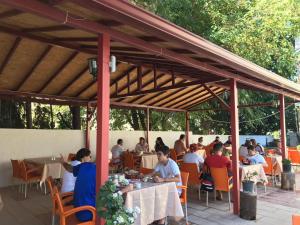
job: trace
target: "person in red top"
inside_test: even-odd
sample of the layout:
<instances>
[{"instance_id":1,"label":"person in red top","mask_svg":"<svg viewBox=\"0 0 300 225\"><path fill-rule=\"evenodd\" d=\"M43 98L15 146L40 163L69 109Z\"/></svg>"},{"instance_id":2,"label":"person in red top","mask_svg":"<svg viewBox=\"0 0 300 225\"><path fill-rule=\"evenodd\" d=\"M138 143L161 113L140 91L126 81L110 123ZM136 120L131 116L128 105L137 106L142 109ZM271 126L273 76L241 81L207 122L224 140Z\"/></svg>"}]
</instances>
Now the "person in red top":
<instances>
[{"instance_id":1,"label":"person in red top","mask_svg":"<svg viewBox=\"0 0 300 225\"><path fill-rule=\"evenodd\" d=\"M232 174L232 164L230 160L226 157L222 155L223 147L224 146L220 143L216 144L215 143L213 150L213 155L211 155L206 158L204 163L206 167L210 168L211 167L218 168L222 168L226 167L228 171L228 175L231 176ZM219 191L217 191L217 200L222 200L222 193Z\"/></svg>"}]
</instances>

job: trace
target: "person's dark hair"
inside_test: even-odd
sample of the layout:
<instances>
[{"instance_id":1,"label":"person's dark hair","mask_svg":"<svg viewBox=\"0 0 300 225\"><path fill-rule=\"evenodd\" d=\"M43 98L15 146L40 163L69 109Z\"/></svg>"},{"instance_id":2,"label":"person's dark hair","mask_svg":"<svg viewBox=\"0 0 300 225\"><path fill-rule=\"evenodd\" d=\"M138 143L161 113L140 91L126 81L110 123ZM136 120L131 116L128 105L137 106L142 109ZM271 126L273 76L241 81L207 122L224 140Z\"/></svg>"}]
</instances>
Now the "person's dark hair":
<instances>
[{"instance_id":1,"label":"person's dark hair","mask_svg":"<svg viewBox=\"0 0 300 225\"><path fill-rule=\"evenodd\" d=\"M213 148L213 152L216 152L224 150L223 149L223 144L222 143L218 143L214 145Z\"/></svg>"},{"instance_id":2,"label":"person's dark hair","mask_svg":"<svg viewBox=\"0 0 300 225\"><path fill-rule=\"evenodd\" d=\"M251 142L248 138L245 142L245 147L249 148L247 147L251 145Z\"/></svg>"},{"instance_id":3,"label":"person's dark hair","mask_svg":"<svg viewBox=\"0 0 300 225\"><path fill-rule=\"evenodd\" d=\"M216 137L215 139L219 139L221 137L217 136Z\"/></svg>"},{"instance_id":4,"label":"person's dark hair","mask_svg":"<svg viewBox=\"0 0 300 225\"><path fill-rule=\"evenodd\" d=\"M254 144L254 146L257 145L256 140L254 139L250 139L250 140L253 146Z\"/></svg>"},{"instance_id":5,"label":"person's dark hair","mask_svg":"<svg viewBox=\"0 0 300 225\"><path fill-rule=\"evenodd\" d=\"M165 145L161 137L157 137L155 147L154 148L156 152L161 150L161 147L165 146Z\"/></svg>"},{"instance_id":6,"label":"person's dark hair","mask_svg":"<svg viewBox=\"0 0 300 225\"><path fill-rule=\"evenodd\" d=\"M180 136L180 140L184 139L185 137L185 135L183 134L181 135Z\"/></svg>"},{"instance_id":7,"label":"person's dark hair","mask_svg":"<svg viewBox=\"0 0 300 225\"><path fill-rule=\"evenodd\" d=\"M161 152L165 155L169 155L170 151L168 146L164 145L163 147L162 145L158 151L159 152Z\"/></svg>"},{"instance_id":8,"label":"person's dark hair","mask_svg":"<svg viewBox=\"0 0 300 225\"><path fill-rule=\"evenodd\" d=\"M256 146L250 145L247 147L248 151L250 150L255 151L255 147Z\"/></svg>"},{"instance_id":9,"label":"person's dark hair","mask_svg":"<svg viewBox=\"0 0 300 225\"><path fill-rule=\"evenodd\" d=\"M192 152L192 153L196 151L197 149L197 144L191 144L190 147L190 152Z\"/></svg>"},{"instance_id":10,"label":"person's dark hair","mask_svg":"<svg viewBox=\"0 0 300 225\"><path fill-rule=\"evenodd\" d=\"M202 142L203 141L203 137L199 137L198 140L198 142Z\"/></svg>"},{"instance_id":11,"label":"person's dark hair","mask_svg":"<svg viewBox=\"0 0 300 225\"><path fill-rule=\"evenodd\" d=\"M140 137L140 141L143 140L145 141L145 138L144 137Z\"/></svg>"},{"instance_id":12,"label":"person's dark hair","mask_svg":"<svg viewBox=\"0 0 300 225\"><path fill-rule=\"evenodd\" d=\"M117 142L117 144L122 144L123 142L123 140L122 139L118 139Z\"/></svg>"},{"instance_id":13,"label":"person's dark hair","mask_svg":"<svg viewBox=\"0 0 300 225\"><path fill-rule=\"evenodd\" d=\"M82 161L80 160L85 157L90 155L91 153L91 151L89 149L85 148L81 148L81 149L77 151L75 159L78 161Z\"/></svg>"}]
</instances>

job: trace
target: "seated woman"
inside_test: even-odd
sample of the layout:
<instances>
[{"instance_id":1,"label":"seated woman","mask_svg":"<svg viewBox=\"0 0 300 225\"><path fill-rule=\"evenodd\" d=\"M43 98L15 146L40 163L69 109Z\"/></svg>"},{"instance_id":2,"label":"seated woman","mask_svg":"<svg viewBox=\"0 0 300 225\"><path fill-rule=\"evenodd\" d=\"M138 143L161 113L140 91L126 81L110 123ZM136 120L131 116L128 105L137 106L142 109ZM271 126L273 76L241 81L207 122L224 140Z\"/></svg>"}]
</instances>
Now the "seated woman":
<instances>
[{"instance_id":1,"label":"seated woman","mask_svg":"<svg viewBox=\"0 0 300 225\"><path fill-rule=\"evenodd\" d=\"M70 192L74 191L75 184L76 180L76 177L73 176L73 173L71 173L66 170L64 172L62 183L61 193ZM74 159L73 158L70 164L74 167L80 164L83 157L81 150L76 153L76 155Z\"/></svg>"},{"instance_id":2,"label":"seated woman","mask_svg":"<svg viewBox=\"0 0 300 225\"><path fill-rule=\"evenodd\" d=\"M263 156L258 153L253 145L249 145L251 146L248 146L248 154L249 156L247 158L249 161L251 165L258 164L263 164L263 166L268 166Z\"/></svg>"},{"instance_id":3,"label":"seated woman","mask_svg":"<svg viewBox=\"0 0 300 225\"><path fill-rule=\"evenodd\" d=\"M144 137L140 137L139 141L140 142L136 144L135 151L138 153L144 152L148 152L149 151L149 147L147 143L146 142Z\"/></svg>"},{"instance_id":4,"label":"seated woman","mask_svg":"<svg viewBox=\"0 0 300 225\"><path fill-rule=\"evenodd\" d=\"M165 145L161 137L157 137L155 144L155 147L154 148L156 152L162 148L164 145L165 147Z\"/></svg>"},{"instance_id":5,"label":"seated woman","mask_svg":"<svg viewBox=\"0 0 300 225\"><path fill-rule=\"evenodd\" d=\"M198 171L200 171L204 162L204 161L203 157L199 155L196 153L197 149L197 144L191 144L190 147L190 151L183 156L183 162L186 163L193 163L197 164Z\"/></svg>"}]
</instances>

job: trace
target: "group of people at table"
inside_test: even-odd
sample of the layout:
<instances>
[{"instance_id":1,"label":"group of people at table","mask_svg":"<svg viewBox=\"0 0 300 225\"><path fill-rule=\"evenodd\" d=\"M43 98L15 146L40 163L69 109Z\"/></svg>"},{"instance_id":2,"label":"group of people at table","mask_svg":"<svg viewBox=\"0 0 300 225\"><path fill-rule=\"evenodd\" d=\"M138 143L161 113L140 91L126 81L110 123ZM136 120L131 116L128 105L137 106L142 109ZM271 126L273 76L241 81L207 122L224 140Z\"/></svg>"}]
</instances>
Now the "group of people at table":
<instances>
[{"instance_id":1,"label":"group of people at table","mask_svg":"<svg viewBox=\"0 0 300 225\"><path fill-rule=\"evenodd\" d=\"M91 150L83 148L76 153L76 157L70 163L65 161L63 157L61 157L61 162L66 171L63 177L63 180L61 192L65 192L74 191L74 200L70 203L77 207L86 205L95 206L96 200L96 167L95 163L91 162ZM188 150L184 144L185 135L181 135L179 139L175 141L174 148L178 155L182 156L183 162L188 163L196 163L199 169L204 171L209 169L210 167L219 168L227 168L228 174L231 177L231 160L226 154L230 153L231 137L229 136L227 141L223 144L218 137L210 144L211 148L205 159L196 152L200 149L204 149L203 138L200 137L197 144L192 144ZM179 165L169 157L170 153L169 147L165 145L161 137L158 137L154 148L158 158L158 163L151 174L149 176L153 177L155 182L159 183L164 182L175 182L177 186L182 186ZM255 142L255 140L247 140L245 144L240 147L239 151L241 156L245 157L249 164L266 164L263 155L264 155L264 151L263 147ZM117 145L113 146L111 150L113 160L121 161L124 150L123 145L123 140L119 138ZM135 151L142 152L149 151L149 147L142 136L136 146ZM93 215L87 211L82 211L75 214L80 221L90 221ZM132 186L127 186L121 190L123 194L132 190ZM217 199L222 201L222 193L218 191ZM164 224L164 219L158 222L158 224ZM180 197L181 191L179 188L178 191Z\"/></svg>"}]
</instances>

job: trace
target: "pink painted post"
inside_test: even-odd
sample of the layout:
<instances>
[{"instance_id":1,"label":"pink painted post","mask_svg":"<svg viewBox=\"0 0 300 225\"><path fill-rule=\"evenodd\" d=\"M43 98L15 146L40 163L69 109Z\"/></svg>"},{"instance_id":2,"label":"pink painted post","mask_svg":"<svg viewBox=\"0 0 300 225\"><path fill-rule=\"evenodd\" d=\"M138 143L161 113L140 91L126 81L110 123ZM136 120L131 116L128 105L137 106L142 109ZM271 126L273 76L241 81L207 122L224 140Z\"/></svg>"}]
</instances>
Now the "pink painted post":
<instances>
[{"instance_id":1,"label":"pink painted post","mask_svg":"<svg viewBox=\"0 0 300 225\"><path fill-rule=\"evenodd\" d=\"M285 159L287 158L287 154L286 139L286 131L285 114L285 99L283 94L281 94L279 95L280 105L280 121L281 139L281 144L282 158Z\"/></svg>"},{"instance_id":2,"label":"pink painted post","mask_svg":"<svg viewBox=\"0 0 300 225\"><path fill-rule=\"evenodd\" d=\"M185 113L186 125L186 135L185 133L186 137L186 147L189 148L189 137L190 123L190 117L189 112L187 112Z\"/></svg>"},{"instance_id":3,"label":"pink painted post","mask_svg":"<svg viewBox=\"0 0 300 225\"><path fill-rule=\"evenodd\" d=\"M99 188L107 181L108 177L109 168L108 167L109 161L108 157L109 135L109 121L110 99L110 73L109 69L110 51L110 38L107 34L99 35L98 44L98 70L97 83L98 87L97 94L97 123L96 146L96 192L98 192ZM104 224L104 220L97 220L97 224Z\"/></svg>"},{"instance_id":4,"label":"pink painted post","mask_svg":"<svg viewBox=\"0 0 300 225\"><path fill-rule=\"evenodd\" d=\"M238 107L237 109L238 101L238 96L237 83L235 79L230 80L230 99L231 125L232 147L232 159L233 181L233 197L234 203L233 212L238 215L240 210L240 190L239 171L239 150L238 152L239 144L239 126Z\"/></svg>"},{"instance_id":5,"label":"pink painted post","mask_svg":"<svg viewBox=\"0 0 300 225\"><path fill-rule=\"evenodd\" d=\"M90 149L88 148L90 148L90 126L91 114L90 109L91 111L89 104L88 104L86 108L86 126L85 141L86 148Z\"/></svg>"}]
</instances>

